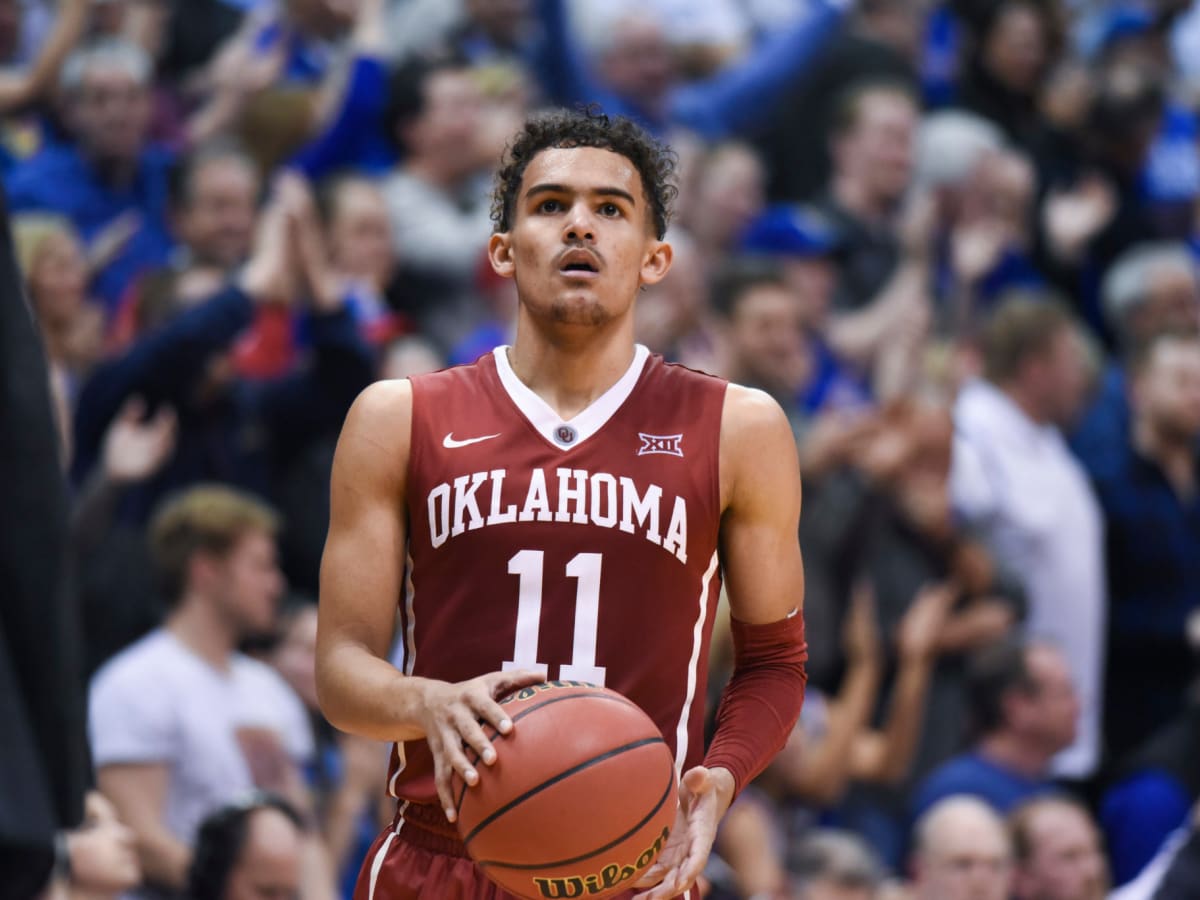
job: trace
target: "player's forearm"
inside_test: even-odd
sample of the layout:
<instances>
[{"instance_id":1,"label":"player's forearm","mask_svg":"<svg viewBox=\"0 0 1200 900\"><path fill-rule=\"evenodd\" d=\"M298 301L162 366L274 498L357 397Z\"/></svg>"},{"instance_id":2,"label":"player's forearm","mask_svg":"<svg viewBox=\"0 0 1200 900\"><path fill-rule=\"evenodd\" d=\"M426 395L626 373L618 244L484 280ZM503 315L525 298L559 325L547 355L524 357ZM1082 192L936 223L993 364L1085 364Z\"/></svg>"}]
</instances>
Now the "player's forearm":
<instances>
[{"instance_id":1,"label":"player's forearm","mask_svg":"<svg viewBox=\"0 0 1200 900\"><path fill-rule=\"evenodd\" d=\"M330 723L344 732L382 741L404 741L425 737L420 717L426 706L428 690L434 682L429 679L407 676L360 644L345 642L325 649L317 658L317 689L322 712Z\"/></svg>"}]
</instances>

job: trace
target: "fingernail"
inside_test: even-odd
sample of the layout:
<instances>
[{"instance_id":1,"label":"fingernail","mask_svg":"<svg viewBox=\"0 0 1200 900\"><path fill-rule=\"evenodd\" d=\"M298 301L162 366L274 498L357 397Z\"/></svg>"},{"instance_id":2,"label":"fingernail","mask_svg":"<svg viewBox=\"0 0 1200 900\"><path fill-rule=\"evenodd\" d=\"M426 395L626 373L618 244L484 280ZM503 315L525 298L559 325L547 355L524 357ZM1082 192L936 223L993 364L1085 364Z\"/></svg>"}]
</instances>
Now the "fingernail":
<instances>
[{"instance_id":1,"label":"fingernail","mask_svg":"<svg viewBox=\"0 0 1200 900\"><path fill-rule=\"evenodd\" d=\"M493 764L496 758L495 750L488 748L483 752L483 759L486 764Z\"/></svg>"},{"instance_id":2,"label":"fingernail","mask_svg":"<svg viewBox=\"0 0 1200 900\"><path fill-rule=\"evenodd\" d=\"M465 778L470 784L474 784L478 779L478 775L476 769L467 769L465 772Z\"/></svg>"},{"instance_id":3,"label":"fingernail","mask_svg":"<svg viewBox=\"0 0 1200 900\"><path fill-rule=\"evenodd\" d=\"M499 729L502 733L506 733L512 729L512 723L510 719L503 719L499 724Z\"/></svg>"},{"instance_id":4,"label":"fingernail","mask_svg":"<svg viewBox=\"0 0 1200 900\"><path fill-rule=\"evenodd\" d=\"M456 815L455 811L451 808L446 808L445 813L448 821L452 823L456 821Z\"/></svg>"}]
</instances>

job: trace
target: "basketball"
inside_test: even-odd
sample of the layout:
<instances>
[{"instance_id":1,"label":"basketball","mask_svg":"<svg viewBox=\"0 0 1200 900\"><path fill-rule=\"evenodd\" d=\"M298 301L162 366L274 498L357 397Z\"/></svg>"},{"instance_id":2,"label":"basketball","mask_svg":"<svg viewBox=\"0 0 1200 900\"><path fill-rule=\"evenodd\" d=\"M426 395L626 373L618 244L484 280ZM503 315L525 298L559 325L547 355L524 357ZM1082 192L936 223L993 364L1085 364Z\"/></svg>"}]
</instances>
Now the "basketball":
<instances>
[{"instance_id":1,"label":"basketball","mask_svg":"<svg viewBox=\"0 0 1200 900\"><path fill-rule=\"evenodd\" d=\"M638 706L614 691L580 682L558 681L527 687L500 700L515 726L508 735L500 735L489 726L484 729L497 751L493 766L478 766L479 782L472 788L456 776L454 782L459 832L470 855L492 881L509 892L531 900L567 897L605 898L628 889L657 856L665 844L676 815L676 776L673 757L655 724Z\"/></svg>"}]
</instances>

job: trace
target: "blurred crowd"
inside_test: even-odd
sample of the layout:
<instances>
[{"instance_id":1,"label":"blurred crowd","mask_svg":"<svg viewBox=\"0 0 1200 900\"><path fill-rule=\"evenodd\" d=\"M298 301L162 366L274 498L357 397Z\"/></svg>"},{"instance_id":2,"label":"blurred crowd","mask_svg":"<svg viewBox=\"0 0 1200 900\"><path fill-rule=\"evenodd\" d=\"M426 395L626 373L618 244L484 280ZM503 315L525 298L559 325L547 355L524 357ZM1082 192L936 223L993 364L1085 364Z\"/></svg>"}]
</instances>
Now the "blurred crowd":
<instances>
[{"instance_id":1,"label":"blurred crowd","mask_svg":"<svg viewBox=\"0 0 1200 900\"><path fill-rule=\"evenodd\" d=\"M62 469L70 475L73 594L83 617L96 788L71 853L78 897L347 898L367 843L389 819L384 747L338 733L319 717L314 680L315 604L333 446L348 405L366 384L469 361L512 338L516 293L486 265L492 173L507 139L531 110L588 104L635 118L675 148L679 165L672 273L638 298L638 340L666 358L768 391L788 412L802 456L810 682L802 718L782 755L730 810L708 872L711 898L1073 900L1200 897L1200 698L1195 680L1200 630L1200 4L1177 0L0 0L0 166L17 260L47 358ZM717 635L710 695L730 673L731 647Z\"/></svg>"}]
</instances>

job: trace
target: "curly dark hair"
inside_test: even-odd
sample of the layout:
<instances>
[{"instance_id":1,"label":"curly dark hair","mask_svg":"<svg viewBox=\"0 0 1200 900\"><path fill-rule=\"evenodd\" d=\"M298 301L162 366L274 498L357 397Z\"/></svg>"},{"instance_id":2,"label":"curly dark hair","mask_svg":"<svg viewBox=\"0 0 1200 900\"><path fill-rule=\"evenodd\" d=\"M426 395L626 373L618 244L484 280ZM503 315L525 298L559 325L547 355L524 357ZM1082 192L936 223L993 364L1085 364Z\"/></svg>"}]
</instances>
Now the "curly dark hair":
<instances>
[{"instance_id":1,"label":"curly dark hair","mask_svg":"<svg viewBox=\"0 0 1200 900\"><path fill-rule=\"evenodd\" d=\"M501 167L497 173L492 202L491 217L498 232L511 230L515 202L526 167L536 155L546 149L596 148L608 150L626 157L639 171L644 193L648 199L656 236L661 240L665 235L672 213L672 207L678 191L675 182L676 154L631 120L623 117L610 117L593 108L576 111L561 110L531 116L506 150Z\"/></svg>"}]
</instances>

